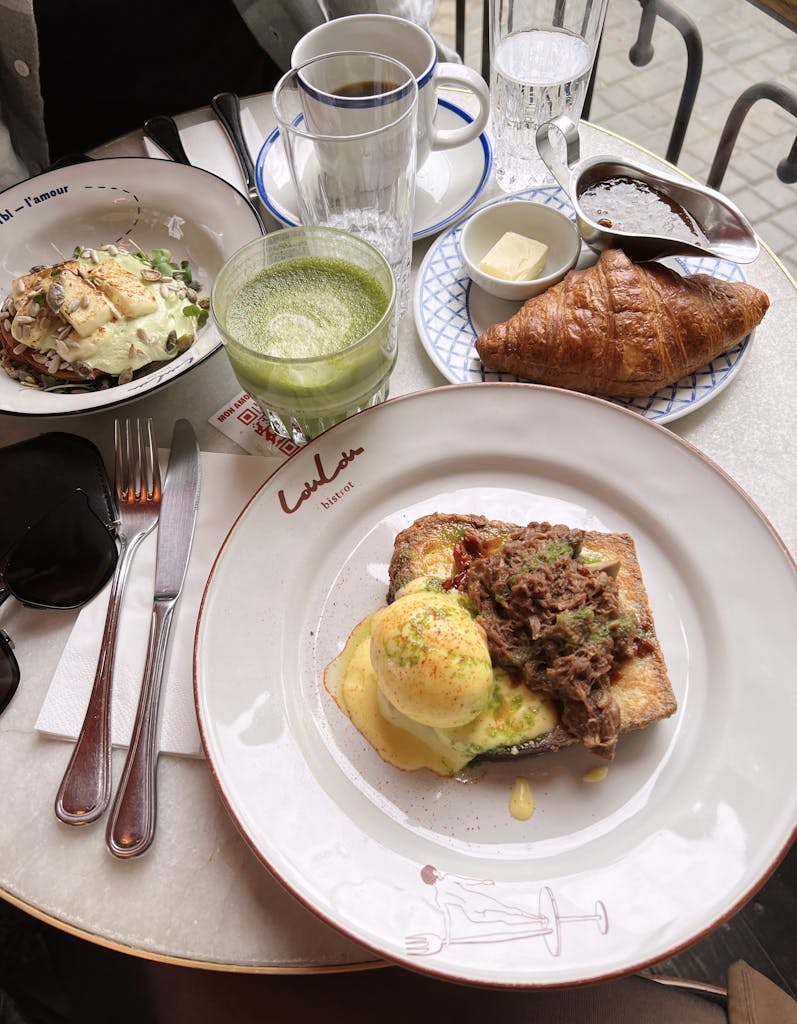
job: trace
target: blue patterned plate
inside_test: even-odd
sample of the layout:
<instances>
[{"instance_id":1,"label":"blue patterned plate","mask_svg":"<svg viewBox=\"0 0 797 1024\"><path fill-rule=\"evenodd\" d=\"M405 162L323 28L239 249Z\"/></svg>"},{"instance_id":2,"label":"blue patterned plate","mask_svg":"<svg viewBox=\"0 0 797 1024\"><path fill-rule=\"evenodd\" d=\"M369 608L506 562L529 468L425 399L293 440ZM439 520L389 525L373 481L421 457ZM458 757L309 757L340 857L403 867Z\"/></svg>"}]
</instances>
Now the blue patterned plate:
<instances>
[{"instance_id":1,"label":"blue patterned plate","mask_svg":"<svg viewBox=\"0 0 797 1024\"><path fill-rule=\"evenodd\" d=\"M465 222L461 222L436 240L430 248L420 269L415 292L414 311L416 327L427 353L442 374L452 383L475 383L487 381L518 381L517 376L489 371L482 365L474 346L476 338L492 324L506 320L520 308L521 303L498 299L489 295L471 282L460 255L459 238ZM692 412L714 398L734 377L741 366L753 336L752 332L742 342L696 372L646 398L612 399L616 404L633 410L658 423L666 423ZM664 261L685 274L705 273L729 281L746 281L745 275L737 264L711 257L679 258ZM565 193L555 184L493 201L502 202L509 198L526 198L555 207L575 219L574 211Z\"/></svg>"}]
</instances>

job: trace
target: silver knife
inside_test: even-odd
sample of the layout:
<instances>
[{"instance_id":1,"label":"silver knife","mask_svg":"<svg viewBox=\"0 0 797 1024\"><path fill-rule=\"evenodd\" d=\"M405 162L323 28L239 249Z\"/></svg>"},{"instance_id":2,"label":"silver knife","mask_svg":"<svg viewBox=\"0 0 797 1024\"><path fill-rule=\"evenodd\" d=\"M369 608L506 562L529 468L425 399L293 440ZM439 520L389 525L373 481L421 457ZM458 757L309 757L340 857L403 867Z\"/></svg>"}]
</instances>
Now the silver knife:
<instances>
[{"instance_id":1,"label":"silver knife","mask_svg":"<svg viewBox=\"0 0 797 1024\"><path fill-rule=\"evenodd\" d=\"M113 854L122 858L136 857L148 848L154 836L156 813L156 797L157 733L161 686L173 613L184 583L196 521L200 489L199 451L194 431L187 419L180 419L175 424L164 487L158 527L154 599L147 653L136 717L127 757L106 830L106 844Z\"/></svg>"}]
</instances>

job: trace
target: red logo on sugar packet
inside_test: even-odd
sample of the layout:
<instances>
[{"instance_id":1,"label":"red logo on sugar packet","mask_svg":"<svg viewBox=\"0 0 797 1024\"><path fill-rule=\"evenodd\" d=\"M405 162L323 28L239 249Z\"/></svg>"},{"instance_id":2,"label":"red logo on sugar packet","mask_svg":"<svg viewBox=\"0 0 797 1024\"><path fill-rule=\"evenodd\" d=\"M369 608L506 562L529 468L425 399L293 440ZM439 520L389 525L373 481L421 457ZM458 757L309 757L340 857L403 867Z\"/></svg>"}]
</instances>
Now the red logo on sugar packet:
<instances>
[{"instance_id":1,"label":"red logo on sugar packet","mask_svg":"<svg viewBox=\"0 0 797 1024\"><path fill-rule=\"evenodd\" d=\"M314 460L316 475L311 481L305 481L303 488L297 497L289 500L284 490L278 492L280 504L284 512L291 514L297 511L304 502L310 498L321 488L334 482L346 467L364 452L364 448L360 447L346 452L341 452L341 456L334 469L330 474L324 467L320 453L315 455ZM323 508L328 508L354 487L353 483L349 480L343 487L332 493L325 496L321 503Z\"/></svg>"}]
</instances>

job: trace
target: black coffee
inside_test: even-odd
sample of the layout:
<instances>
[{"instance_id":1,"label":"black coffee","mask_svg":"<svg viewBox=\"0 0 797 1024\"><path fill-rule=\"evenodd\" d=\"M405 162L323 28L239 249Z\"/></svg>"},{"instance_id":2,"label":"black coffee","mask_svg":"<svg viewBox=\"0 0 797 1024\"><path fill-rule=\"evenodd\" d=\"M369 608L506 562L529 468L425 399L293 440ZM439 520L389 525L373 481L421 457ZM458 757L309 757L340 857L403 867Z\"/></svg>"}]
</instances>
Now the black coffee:
<instances>
[{"instance_id":1,"label":"black coffee","mask_svg":"<svg viewBox=\"0 0 797 1024\"><path fill-rule=\"evenodd\" d=\"M382 80L378 81L374 80L365 80L347 84L335 89L335 95L347 98L358 98L374 96L379 94L391 92L398 88L397 83Z\"/></svg>"}]
</instances>

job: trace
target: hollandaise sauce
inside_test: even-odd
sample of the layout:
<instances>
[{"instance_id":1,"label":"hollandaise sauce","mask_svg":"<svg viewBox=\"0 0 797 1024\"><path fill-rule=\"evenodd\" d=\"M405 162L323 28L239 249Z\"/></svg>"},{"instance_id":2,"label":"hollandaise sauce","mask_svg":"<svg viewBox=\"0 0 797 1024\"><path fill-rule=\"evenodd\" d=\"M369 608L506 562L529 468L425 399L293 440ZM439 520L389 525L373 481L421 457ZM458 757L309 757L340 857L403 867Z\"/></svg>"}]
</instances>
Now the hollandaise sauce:
<instances>
[{"instance_id":1,"label":"hollandaise sauce","mask_svg":"<svg viewBox=\"0 0 797 1024\"><path fill-rule=\"evenodd\" d=\"M454 594L428 591L409 593L367 617L354 629L343 650L325 671L325 685L341 709L386 762L407 771L425 768L444 776L453 776L481 754L513 747L554 730L559 717L554 705L492 666L482 630Z\"/></svg>"},{"instance_id":2,"label":"hollandaise sauce","mask_svg":"<svg viewBox=\"0 0 797 1024\"><path fill-rule=\"evenodd\" d=\"M509 809L511 816L517 820L526 821L532 816L535 806L534 796L528 779L521 777L516 777L512 787L509 803Z\"/></svg>"},{"instance_id":3,"label":"hollandaise sauce","mask_svg":"<svg viewBox=\"0 0 797 1024\"><path fill-rule=\"evenodd\" d=\"M455 762L447 759L442 751L436 750L419 736L395 723L383 714L376 679L370 656L370 630L372 617L368 617L355 631L344 653L346 658L337 664L341 672L340 683L333 695L339 705L362 735L369 741L383 760L402 770L409 771L427 768L441 775L449 775L459 767Z\"/></svg>"}]
</instances>

